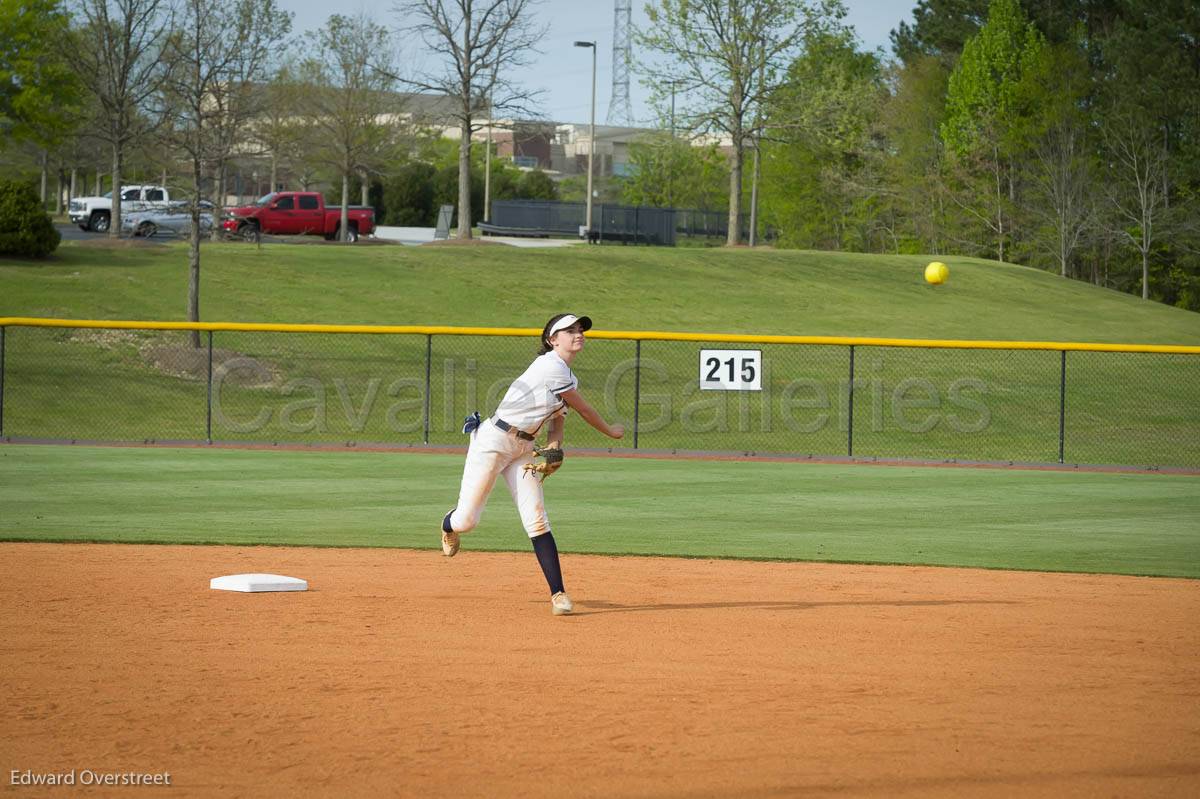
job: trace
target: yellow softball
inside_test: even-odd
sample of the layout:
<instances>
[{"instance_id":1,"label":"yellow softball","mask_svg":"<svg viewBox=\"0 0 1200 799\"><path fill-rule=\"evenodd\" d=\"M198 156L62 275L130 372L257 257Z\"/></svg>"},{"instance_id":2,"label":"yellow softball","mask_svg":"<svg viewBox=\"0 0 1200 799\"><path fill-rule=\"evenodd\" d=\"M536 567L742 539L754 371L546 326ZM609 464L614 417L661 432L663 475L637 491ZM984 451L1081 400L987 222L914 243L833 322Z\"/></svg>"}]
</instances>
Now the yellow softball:
<instances>
[{"instance_id":1,"label":"yellow softball","mask_svg":"<svg viewBox=\"0 0 1200 799\"><path fill-rule=\"evenodd\" d=\"M932 285L939 285L945 283L949 276L949 270L945 263L935 261L928 264L924 272L925 280Z\"/></svg>"}]
</instances>

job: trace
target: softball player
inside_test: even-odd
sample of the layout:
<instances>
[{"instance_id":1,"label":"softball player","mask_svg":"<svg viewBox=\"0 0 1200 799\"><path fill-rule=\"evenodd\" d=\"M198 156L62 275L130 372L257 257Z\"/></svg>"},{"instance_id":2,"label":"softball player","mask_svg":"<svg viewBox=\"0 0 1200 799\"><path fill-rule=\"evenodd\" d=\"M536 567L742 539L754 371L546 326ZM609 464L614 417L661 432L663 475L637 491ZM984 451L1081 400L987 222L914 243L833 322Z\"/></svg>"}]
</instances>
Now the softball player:
<instances>
[{"instance_id":1,"label":"softball player","mask_svg":"<svg viewBox=\"0 0 1200 799\"><path fill-rule=\"evenodd\" d=\"M551 592L551 611L556 615L570 614L573 605L564 588L557 548L545 510L542 480L561 466L564 425L568 407L574 409L586 422L609 437L620 439L625 433L622 425L609 425L578 392L578 380L569 367L584 346L584 333L593 326L589 317L561 314L552 317L543 329L539 356L509 388L494 415L483 421L476 412L469 417L463 431L471 434L457 506L444 516L441 527L443 554L451 558L459 551L460 535L475 528L498 475L504 476ZM547 431L547 447L535 450L535 437L544 425ZM535 454L545 455L545 463L534 462Z\"/></svg>"}]
</instances>

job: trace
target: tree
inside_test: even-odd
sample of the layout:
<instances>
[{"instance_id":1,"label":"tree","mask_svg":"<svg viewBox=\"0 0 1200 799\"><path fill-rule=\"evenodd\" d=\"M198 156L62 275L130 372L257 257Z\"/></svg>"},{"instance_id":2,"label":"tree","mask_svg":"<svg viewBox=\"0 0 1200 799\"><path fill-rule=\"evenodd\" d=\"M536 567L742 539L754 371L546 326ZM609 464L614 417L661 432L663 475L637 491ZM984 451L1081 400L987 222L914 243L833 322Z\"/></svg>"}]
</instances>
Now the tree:
<instances>
[{"instance_id":1,"label":"tree","mask_svg":"<svg viewBox=\"0 0 1200 799\"><path fill-rule=\"evenodd\" d=\"M346 242L350 234L348 227L349 188L351 175L362 172L368 163L392 140L397 130L400 101L392 91L396 82L393 45L388 30L361 13L353 17L331 16L323 29L309 33L314 55L302 63L301 72L308 89L305 102L313 130L322 146L323 159L337 170L341 178L341 217L339 227L339 239Z\"/></svg>"},{"instance_id":2,"label":"tree","mask_svg":"<svg viewBox=\"0 0 1200 799\"><path fill-rule=\"evenodd\" d=\"M558 191L557 186L551 178L539 168L523 173L513 190L514 196L519 199L552 201L558 199Z\"/></svg>"},{"instance_id":3,"label":"tree","mask_svg":"<svg viewBox=\"0 0 1200 799\"><path fill-rule=\"evenodd\" d=\"M935 57L947 71L956 63L966 41L977 34L987 18L989 0L919 0L912 11L914 21L911 25L903 20L890 36L894 51L903 64L909 66L924 57Z\"/></svg>"},{"instance_id":4,"label":"tree","mask_svg":"<svg viewBox=\"0 0 1200 799\"><path fill-rule=\"evenodd\" d=\"M509 76L529 63L548 27L535 23L536 0L406 0L398 8L403 17L416 20L412 27L430 50L442 60L442 69L437 72L425 72L405 82L422 91L434 92L455 99L455 115L460 131L458 166L458 239L470 239L473 215L471 167L472 133L484 126L481 120L490 107L491 117L498 113L531 116L537 93L518 86Z\"/></svg>"},{"instance_id":5,"label":"tree","mask_svg":"<svg viewBox=\"0 0 1200 799\"><path fill-rule=\"evenodd\" d=\"M433 179L433 206L435 211L445 205L453 206L457 203L458 214L462 217L464 208L468 209L466 214L473 218L475 209L482 209L484 182L478 173L473 170L469 176L470 182L466 205L461 204L463 200L461 192L461 169L457 164L440 166L436 169Z\"/></svg>"},{"instance_id":6,"label":"tree","mask_svg":"<svg viewBox=\"0 0 1200 799\"><path fill-rule=\"evenodd\" d=\"M895 54L905 67L924 57L935 57L947 71L955 66L967 41L978 33L988 18L990 0L919 0L912 11L913 23L901 22L890 36ZM1121 6L1137 7L1136 3L1125 4L1118 0L1028 0L1022 4L1024 11L1051 44L1069 43L1077 40L1081 30L1099 33L1106 29Z\"/></svg>"},{"instance_id":7,"label":"tree","mask_svg":"<svg viewBox=\"0 0 1200 799\"><path fill-rule=\"evenodd\" d=\"M0 0L0 133L8 140L27 142L38 148L41 162L41 200L45 201L49 151L61 145L80 121L81 88L77 77L61 54L61 45L68 29L68 19L60 0Z\"/></svg>"},{"instance_id":8,"label":"tree","mask_svg":"<svg viewBox=\"0 0 1200 799\"><path fill-rule=\"evenodd\" d=\"M1048 63L1027 73L1025 78L1036 109L1027 134L1033 158L1024 159L1024 171L1030 184L1026 207L1042 224L1031 231L1037 243L1057 260L1060 276L1067 277L1075 253L1094 224L1096 205L1091 198L1094 188L1092 160L1083 110L1089 81L1083 51L1074 47L1048 47L1042 52Z\"/></svg>"},{"instance_id":9,"label":"tree","mask_svg":"<svg viewBox=\"0 0 1200 799\"><path fill-rule=\"evenodd\" d=\"M1126 286L1147 298L1153 295L1170 303L1194 304L1196 279L1200 278L1200 240L1195 203L1200 196L1200 49L1196 44L1200 26L1200 6L1187 0L1164 0L1150 10L1139 4L1121 5L1121 12L1106 28L1095 49L1102 57L1094 72L1098 88L1093 120L1103 135L1101 151L1107 169L1104 175L1110 207L1116 217L1108 225L1136 254Z\"/></svg>"},{"instance_id":10,"label":"tree","mask_svg":"<svg viewBox=\"0 0 1200 799\"><path fill-rule=\"evenodd\" d=\"M176 108L176 119L169 138L186 157L191 170L191 224L189 243L188 321L199 321L201 191L206 165L214 164L218 175L216 193L219 198L222 192L219 176L230 145L231 130L236 130L249 111L247 96L253 81L263 78L269 54L290 28L290 15L281 12L274 0L184 0L177 26L164 53L176 65L163 86L171 107ZM191 331L192 347L200 347L199 331Z\"/></svg>"},{"instance_id":11,"label":"tree","mask_svg":"<svg viewBox=\"0 0 1200 799\"><path fill-rule=\"evenodd\" d=\"M491 174L490 199L492 201L518 198L518 190L525 174L513 165L511 161L498 158L493 150L490 164ZM543 193L552 190L543 184L540 177L529 179L537 183L528 186L528 190ZM478 170L486 170L488 165L479 163L483 159L473 156L473 174ZM480 218L486 218L491 212L491 208L484 208L481 201L478 209ZM553 197L543 199L559 199L559 183L552 183ZM541 170L533 170L542 175Z\"/></svg>"},{"instance_id":12,"label":"tree","mask_svg":"<svg viewBox=\"0 0 1200 799\"><path fill-rule=\"evenodd\" d=\"M766 181L770 189L765 214L783 242L808 247L866 249L875 226L874 211L880 200L882 176L878 174L882 159L876 131L886 90L877 54L857 51L854 33L850 28L836 27L806 32L799 55L788 68L785 82L775 91L767 105L765 137L769 140Z\"/></svg>"},{"instance_id":13,"label":"tree","mask_svg":"<svg viewBox=\"0 0 1200 799\"><path fill-rule=\"evenodd\" d=\"M961 59L949 78L946 113L941 129L942 138L948 150L956 157L967 196L960 205L987 227L996 238L998 260L1004 261L1006 240L1011 235L1009 213L1014 191L1011 161L1014 154L1015 133L1022 130L1025 118L1029 117L1028 97L1022 90L1027 74L1043 63L1044 38L1024 15L1017 0L992 0L987 21L978 34L967 41ZM978 201L987 198L986 205Z\"/></svg>"},{"instance_id":14,"label":"tree","mask_svg":"<svg viewBox=\"0 0 1200 799\"><path fill-rule=\"evenodd\" d=\"M99 185L89 188L87 177L91 174L98 175L110 158L106 154L107 146L95 132L104 126L97 102L91 97L83 93L74 109L76 120L64 137L53 150L54 155L69 187L67 200L90 193L100 194Z\"/></svg>"},{"instance_id":15,"label":"tree","mask_svg":"<svg viewBox=\"0 0 1200 799\"><path fill-rule=\"evenodd\" d=\"M1110 122L1103 133L1110 160L1108 194L1120 224L1114 231L1139 253L1141 261L1141 297L1148 300L1150 281L1149 264L1150 254L1168 225L1167 191L1168 154L1154 122L1125 114Z\"/></svg>"},{"instance_id":16,"label":"tree","mask_svg":"<svg viewBox=\"0 0 1200 799\"><path fill-rule=\"evenodd\" d=\"M434 205L434 192L433 181L437 170L432 164L416 161L404 165L396 173L385 180L384 193L384 204L387 209L385 224L403 226L425 226L434 224L436 220Z\"/></svg>"},{"instance_id":17,"label":"tree","mask_svg":"<svg viewBox=\"0 0 1200 799\"><path fill-rule=\"evenodd\" d=\"M227 20L212 24L226 30L219 48L227 53L224 79L216 81L210 88L208 102L215 110L212 119L213 144L212 161L214 176L214 204L220 208L225 198L225 167L236 147L245 143L248 122L258 112L261 101L261 86L267 79L269 63L280 44L290 32L292 15L280 8L277 0L184 0L185 3L207 7L210 13L227 15ZM223 232L215 225L211 234L213 241L218 241Z\"/></svg>"},{"instance_id":18,"label":"tree","mask_svg":"<svg viewBox=\"0 0 1200 799\"><path fill-rule=\"evenodd\" d=\"M388 224L430 226L436 222L437 207L444 204L454 205L458 196L458 143L442 137L435 132L425 137L418 138L407 160L383 177L383 203ZM552 191L557 192L557 185L547 185L549 178L537 170L527 173L517 170L509 161L492 157L492 200L512 199L521 196L544 198ZM471 170L471 210L473 217L483 212L483 187L484 153L478 148L473 148ZM518 195L524 178L526 195Z\"/></svg>"},{"instance_id":19,"label":"tree","mask_svg":"<svg viewBox=\"0 0 1200 799\"><path fill-rule=\"evenodd\" d=\"M250 134L255 143L267 154L270 162L270 191L276 191L279 185L278 172L281 163L286 164L298 158L299 145L303 141L305 122L296 112L304 90L295 78L296 64L285 63L279 66L262 89L259 113L249 121Z\"/></svg>"},{"instance_id":20,"label":"tree","mask_svg":"<svg viewBox=\"0 0 1200 799\"><path fill-rule=\"evenodd\" d=\"M672 86L684 95L683 125L694 133L718 133L730 140L729 230L727 244L736 245L740 240L740 223L744 148L759 133L754 124L761 104L770 96L805 33L845 14L839 0L817 0L810 7L805 0L659 0L646 6L650 27L635 31L636 42L666 62L642 66L652 90L652 101L661 111Z\"/></svg>"},{"instance_id":21,"label":"tree","mask_svg":"<svg viewBox=\"0 0 1200 799\"><path fill-rule=\"evenodd\" d=\"M922 56L898 68L892 80L894 87L881 112L885 139L892 155L885 163L885 179L893 194L895 214L900 218L893 225L895 249L903 252L940 254L946 250L947 205L944 179L946 155L939 131L944 112L946 88L949 72L934 56Z\"/></svg>"},{"instance_id":22,"label":"tree","mask_svg":"<svg viewBox=\"0 0 1200 799\"><path fill-rule=\"evenodd\" d=\"M716 208L728 195L728 162L715 143L699 146L665 132L642 137L631 143L629 157L631 173L622 186L622 201L632 205L685 208L708 210Z\"/></svg>"},{"instance_id":23,"label":"tree","mask_svg":"<svg viewBox=\"0 0 1200 799\"><path fill-rule=\"evenodd\" d=\"M1046 132L1035 146L1033 164L1037 165L1033 173L1034 197L1043 200L1042 205L1036 209L1048 228L1049 234L1047 243L1058 263L1060 276L1067 277L1073 256L1094 223L1095 207L1089 196L1093 187L1092 173L1083 130L1070 119L1063 119Z\"/></svg>"},{"instance_id":24,"label":"tree","mask_svg":"<svg viewBox=\"0 0 1200 799\"><path fill-rule=\"evenodd\" d=\"M1005 83L1013 103L1002 112L989 113L986 103L956 109L971 147L952 147L950 138L924 140L919 131L939 103L912 91L936 71L956 68L966 85L967 40L984 40L985 8L998 15L997 5L983 0L920 0L913 13L915 21L892 33L898 57L895 98L888 104L887 135L898 160L889 159L890 179L924 239L938 248L938 240L993 258L1003 245L1005 259L1053 260L1054 269L1188 306L1195 301L1200 269L1200 231L1187 223L1198 216L1186 206L1200 195L1200 89L1196 34L1200 29L1200 6L1192 0L1163 0L1155 5L1117 0L1071 0L1007 3L1010 17L1022 11L1030 25L1013 25L1008 54L1019 50L1032 27L1044 41L1031 70L977 71L991 76L993 88ZM1102 135L1126 126L1122 119L1137 119L1161 145L1161 198L1152 223L1153 244L1130 247L1130 232L1139 238L1146 230L1118 210L1110 195L1121 195L1127 211L1136 203L1138 181L1130 167L1119 181L1113 168L1123 159L1109 150ZM975 44L975 61L1004 64L1005 48ZM967 97L961 85L951 95ZM938 148L947 154L939 167ZM931 201L922 210L920 197Z\"/></svg>"},{"instance_id":25,"label":"tree","mask_svg":"<svg viewBox=\"0 0 1200 799\"><path fill-rule=\"evenodd\" d=\"M74 30L65 46L68 59L89 94L93 96L100 110L100 124L96 132L111 150L113 201L109 237L119 237L121 225L121 178L127 147L154 128L163 117L162 108L154 105L168 76L171 61L163 57L172 25L168 0L75 0L74 10L80 26Z\"/></svg>"}]
</instances>

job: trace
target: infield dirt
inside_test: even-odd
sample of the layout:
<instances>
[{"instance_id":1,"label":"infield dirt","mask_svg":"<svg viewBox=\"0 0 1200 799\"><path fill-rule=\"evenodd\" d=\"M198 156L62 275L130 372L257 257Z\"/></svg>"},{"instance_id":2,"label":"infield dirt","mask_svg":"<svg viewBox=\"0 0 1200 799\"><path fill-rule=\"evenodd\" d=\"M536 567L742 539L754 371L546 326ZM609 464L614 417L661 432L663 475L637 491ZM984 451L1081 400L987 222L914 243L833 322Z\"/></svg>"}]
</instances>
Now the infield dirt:
<instances>
[{"instance_id":1,"label":"infield dirt","mask_svg":"<svg viewBox=\"0 0 1200 799\"><path fill-rule=\"evenodd\" d=\"M534 556L471 552L469 535L453 561L433 551L96 545L0 544L0 668L5 685L0 752L4 792L47 796L53 789L13 786L12 772L170 772L173 796L994 796L1200 796L1200 581L933 568L564 556L564 570L577 613L553 618ZM302 594L232 594L207 588L212 576L257 570L304 577L312 589ZM62 793L102 795L115 789L75 788Z\"/></svg>"}]
</instances>

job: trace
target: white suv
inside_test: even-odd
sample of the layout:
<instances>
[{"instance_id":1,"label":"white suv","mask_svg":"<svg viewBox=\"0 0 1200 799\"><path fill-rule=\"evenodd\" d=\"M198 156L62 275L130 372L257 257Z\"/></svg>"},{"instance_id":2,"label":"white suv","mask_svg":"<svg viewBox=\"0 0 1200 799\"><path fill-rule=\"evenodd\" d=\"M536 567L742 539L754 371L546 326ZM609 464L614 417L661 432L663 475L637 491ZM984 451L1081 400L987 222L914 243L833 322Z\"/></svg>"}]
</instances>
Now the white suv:
<instances>
[{"instance_id":1,"label":"white suv","mask_svg":"<svg viewBox=\"0 0 1200 799\"><path fill-rule=\"evenodd\" d=\"M108 232L111 223L112 203L112 191L100 197L86 197L72 199L69 208L69 217L72 222L78 224L84 231ZM123 186L121 193L122 202L121 207L122 214L146 209L166 206L170 199L168 190L161 186L144 185L146 186Z\"/></svg>"}]
</instances>

